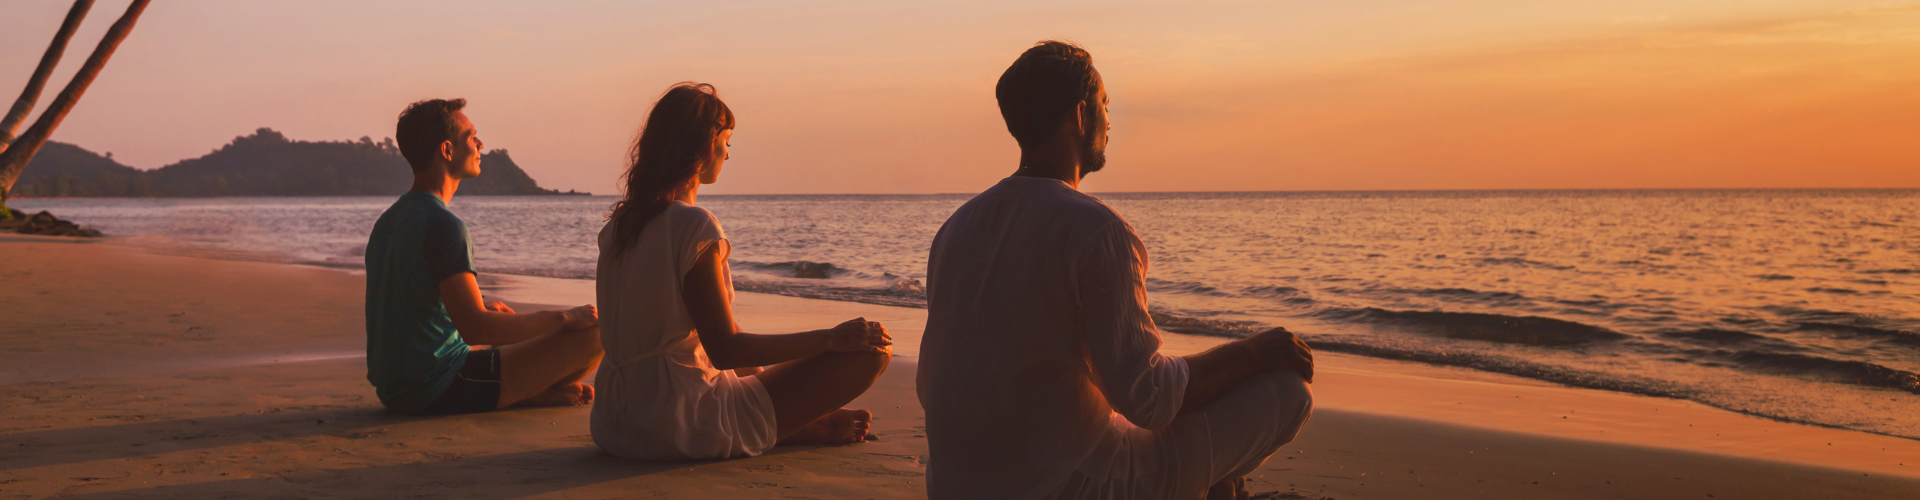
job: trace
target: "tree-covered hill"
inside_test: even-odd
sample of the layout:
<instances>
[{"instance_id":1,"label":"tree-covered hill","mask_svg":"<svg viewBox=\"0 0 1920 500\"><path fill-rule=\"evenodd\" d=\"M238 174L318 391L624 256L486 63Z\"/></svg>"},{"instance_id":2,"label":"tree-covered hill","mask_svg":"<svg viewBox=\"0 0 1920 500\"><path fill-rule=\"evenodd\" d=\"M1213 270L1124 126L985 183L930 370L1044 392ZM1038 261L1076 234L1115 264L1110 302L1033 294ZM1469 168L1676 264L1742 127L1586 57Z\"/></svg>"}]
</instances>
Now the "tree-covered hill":
<instances>
[{"instance_id":1,"label":"tree-covered hill","mask_svg":"<svg viewBox=\"0 0 1920 500\"><path fill-rule=\"evenodd\" d=\"M395 195L405 192L411 184L411 171L390 138L378 143L365 136L356 142L315 142L290 140L277 131L262 128L201 157L185 160L151 171L140 171L69 143L49 142L25 169L11 194L17 197L166 197ZM493 150L482 155L481 176L461 182L458 195L530 195L563 194L542 188L513 162L505 150Z\"/></svg>"}]
</instances>

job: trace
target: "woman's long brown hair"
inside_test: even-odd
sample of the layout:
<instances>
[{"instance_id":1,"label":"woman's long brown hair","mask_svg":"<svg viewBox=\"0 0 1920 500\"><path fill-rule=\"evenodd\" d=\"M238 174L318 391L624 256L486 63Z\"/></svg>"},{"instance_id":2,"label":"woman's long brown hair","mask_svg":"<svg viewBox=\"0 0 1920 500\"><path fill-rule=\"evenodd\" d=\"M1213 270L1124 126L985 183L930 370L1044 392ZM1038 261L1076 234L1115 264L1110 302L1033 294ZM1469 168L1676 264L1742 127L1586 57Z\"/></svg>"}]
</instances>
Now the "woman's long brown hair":
<instances>
[{"instance_id":1,"label":"woman's long brown hair","mask_svg":"<svg viewBox=\"0 0 1920 500\"><path fill-rule=\"evenodd\" d=\"M625 182L625 198L614 204L608 218L615 226L613 251L616 256L622 254L635 243L650 220L662 212L681 195L703 168L714 160L715 140L720 132L734 128L735 117L710 84L683 82L669 88L651 110L629 153L631 165L622 178Z\"/></svg>"}]
</instances>

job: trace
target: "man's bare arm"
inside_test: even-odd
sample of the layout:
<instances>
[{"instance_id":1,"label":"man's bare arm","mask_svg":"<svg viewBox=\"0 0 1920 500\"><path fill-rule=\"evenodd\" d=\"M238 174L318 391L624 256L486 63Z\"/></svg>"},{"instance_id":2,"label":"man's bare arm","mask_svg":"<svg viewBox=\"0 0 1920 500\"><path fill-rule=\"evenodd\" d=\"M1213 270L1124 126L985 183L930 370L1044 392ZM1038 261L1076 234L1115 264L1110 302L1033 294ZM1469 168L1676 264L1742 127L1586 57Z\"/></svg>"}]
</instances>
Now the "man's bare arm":
<instances>
[{"instance_id":1,"label":"man's bare arm","mask_svg":"<svg viewBox=\"0 0 1920 500\"><path fill-rule=\"evenodd\" d=\"M1256 374L1279 369L1292 369L1300 372L1305 380L1311 383L1313 376L1313 363L1311 350L1293 334L1281 328L1275 328L1246 338L1226 343L1200 353L1183 357L1188 366L1188 383L1179 413L1184 414L1198 410L1232 389L1246 378Z\"/></svg>"},{"instance_id":2,"label":"man's bare arm","mask_svg":"<svg viewBox=\"0 0 1920 500\"><path fill-rule=\"evenodd\" d=\"M543 311L521 314L515 313L501 304L491 307L484 304L474 273L462 272L443 280L439 286L439 293L449 315L465 341L477 345L500 345L513 344L541 335L557 332L563 328L572 329L585 328L597 325L597 309L591 304L577 307L567 311Z\"/></svg>"}]
</instances>

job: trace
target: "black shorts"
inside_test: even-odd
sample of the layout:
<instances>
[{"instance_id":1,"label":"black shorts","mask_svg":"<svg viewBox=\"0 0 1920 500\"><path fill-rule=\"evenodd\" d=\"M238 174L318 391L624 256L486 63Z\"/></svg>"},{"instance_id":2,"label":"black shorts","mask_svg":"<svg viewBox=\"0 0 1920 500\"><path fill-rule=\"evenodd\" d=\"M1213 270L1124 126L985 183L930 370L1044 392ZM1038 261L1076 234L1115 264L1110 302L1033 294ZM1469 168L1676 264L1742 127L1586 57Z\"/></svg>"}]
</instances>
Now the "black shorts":
<instances>
[{"instance_id":1,"label":"black shorts","mask_svg":"<svg viewBox=\"0 0 1920 500\"><path fill-rule=\"evenodd\" d=\"M420 413L423 414L455 414L493 411L497 409L501 392L501 364L499 351L495 349L471 350L465 363L445 392Z\"/></svg>"}]
</instances>

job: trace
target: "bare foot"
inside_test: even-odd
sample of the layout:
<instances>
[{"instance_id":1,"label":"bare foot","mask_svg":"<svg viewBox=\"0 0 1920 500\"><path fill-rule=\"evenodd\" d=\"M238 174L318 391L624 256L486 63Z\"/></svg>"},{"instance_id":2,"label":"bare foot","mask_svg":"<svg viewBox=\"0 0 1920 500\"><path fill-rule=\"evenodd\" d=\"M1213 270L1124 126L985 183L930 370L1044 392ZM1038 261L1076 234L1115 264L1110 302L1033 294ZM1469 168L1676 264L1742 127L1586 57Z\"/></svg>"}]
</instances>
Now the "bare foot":
<instances>
[{"instance_id":1,"label":"bare foot","mask_svg":"<svg viewBox=\"0 0 1920 500\"><path fill-rule=\"evenodd\" d=\"M578 382L554 386L543 392L518 403L514 406L533 407L577 406L590 404L593 400L595 392L592 386Z\"/></svg>"},{"instance_id":2,"label":"bare foot","mask_svg":"<svg viewBox=\"0 0 1920 500\"><path fill-rule=\"evenodd\" d=\"M829 413L811 422L793 435L781 441L781 444L848 444L862 442L867 436L872 418L871 412L864 410L851 410L843 408Z\"/></svg>"},{"instance_id":3,"label":"bare foot","mask_svg":"<svg viewBox=\"0 0 1920 500\"><path fill-rule=\"evenodd\" d=\"M1209 488L1206 498L1210 500L1249 500L1249 494L1245 487L1245 478L1243 476L1223 480Z\"/></svg>"}]
</instances>

